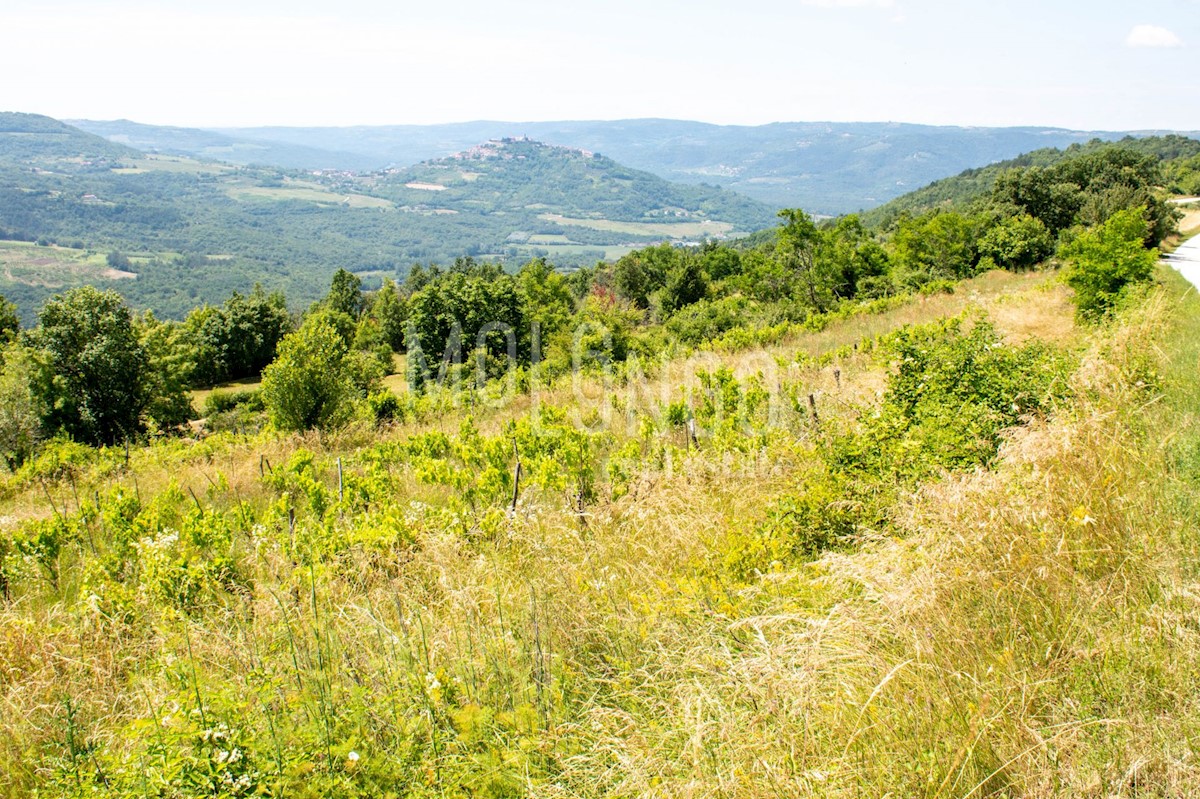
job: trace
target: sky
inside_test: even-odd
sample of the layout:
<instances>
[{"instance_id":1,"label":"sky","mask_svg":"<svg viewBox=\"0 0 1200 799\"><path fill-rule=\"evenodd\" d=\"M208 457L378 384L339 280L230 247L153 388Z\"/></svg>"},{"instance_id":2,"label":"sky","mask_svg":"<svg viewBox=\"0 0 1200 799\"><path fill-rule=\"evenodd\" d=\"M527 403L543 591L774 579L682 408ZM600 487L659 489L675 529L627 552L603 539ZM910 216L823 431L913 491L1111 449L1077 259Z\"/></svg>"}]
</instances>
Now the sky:
<instances>
[{"instance_id":1,"label":"sky","mask_svg":"<svg viewBox=\"0 0 1200 799\"><path fill-rule=\"evenodd\" d=\"M1055 126L1088 130L1200 130L1200 0L711 0L338 0L207 0L201 3L124 0L0 0L4 45L0 51L0 110L42 113L62 119L130 119L144 123L192 126L426 124L475 120L536 121L657 117L746 126L782 121L884 121L973 126Z\"/></svg>"}]
</instances>

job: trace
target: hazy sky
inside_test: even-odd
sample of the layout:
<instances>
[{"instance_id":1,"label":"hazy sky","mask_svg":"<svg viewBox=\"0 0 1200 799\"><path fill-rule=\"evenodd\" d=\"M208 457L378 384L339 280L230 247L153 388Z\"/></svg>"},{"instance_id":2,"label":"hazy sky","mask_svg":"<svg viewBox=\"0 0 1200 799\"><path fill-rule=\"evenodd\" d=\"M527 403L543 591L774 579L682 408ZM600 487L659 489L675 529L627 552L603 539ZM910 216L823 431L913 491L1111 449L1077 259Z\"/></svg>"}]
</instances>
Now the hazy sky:
<instances>
[{"instance_id":1,"label":"hazy sky","mask_svg":"<svg viewBox=\"0 0 1200 799\"><path fill-rule=\"evenodd\" d=\"M338 0L211 0L200 2L1 0L0 109L43 113L61 118L115 119L192 126L400 124L492 119L522 121L661 117L754 125L774 121L890 121L969 125L1048 125L1087 129L1200 129L1200 0L744 0L491 0Z\"/></svg>"}]
</instances>

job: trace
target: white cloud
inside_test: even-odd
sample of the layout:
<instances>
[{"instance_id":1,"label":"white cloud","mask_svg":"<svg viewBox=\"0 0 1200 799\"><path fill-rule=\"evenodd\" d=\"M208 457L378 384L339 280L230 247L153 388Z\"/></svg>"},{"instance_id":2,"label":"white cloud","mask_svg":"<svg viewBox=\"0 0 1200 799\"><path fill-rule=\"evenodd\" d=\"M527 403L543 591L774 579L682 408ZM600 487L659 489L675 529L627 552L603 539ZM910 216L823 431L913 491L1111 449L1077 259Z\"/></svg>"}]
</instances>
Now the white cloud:
<instances>
[{"instance_id":1,"label":"white cloud","mask_svg":"<svg viewBox=\"0 0 1200 799\"><path fill-rule=\"evenodd\" d=\"M1125 44L1130 47L1141 48L1175 48L1183 46L1182 40L1173 32L1165 28L1152 25L1143 24L1134 26L1130 31L1125 40Z\"/></svg>"}]
</instances>

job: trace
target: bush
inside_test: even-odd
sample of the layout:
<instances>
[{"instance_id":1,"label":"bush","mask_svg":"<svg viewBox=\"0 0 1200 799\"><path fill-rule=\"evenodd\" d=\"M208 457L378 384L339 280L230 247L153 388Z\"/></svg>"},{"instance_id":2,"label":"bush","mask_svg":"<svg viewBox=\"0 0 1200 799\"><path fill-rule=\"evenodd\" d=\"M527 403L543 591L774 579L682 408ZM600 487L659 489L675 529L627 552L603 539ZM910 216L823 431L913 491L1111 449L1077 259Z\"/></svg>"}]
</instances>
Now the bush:
<instances>
[{"instance_id":1,"label":"bush","mask_svg":"<svg viewBox=\"0 0 1200 799\"><path fill-rule=\"evenodd\" d=\"M205 415L210 416L231 411L237 408L242 408L247 411L255 412L264 410L262 391L255 389L235 391L214 391L206 398L203 409Z\"/></svg>"},{"instance_id":2,"label":"bush","mask_svg":"<svg viewBox=\"0 0 1200 799\"><path fill-rule=\"evenodd\" d=\"M369 394L367 401L368 407L374 420L379 424L395 421L403 416L403 410L397 396L390 391L384 390Z\"/></svg>"},{"instance_id":3,"label":"bush","mask_svg":"<svg viewBox=\"0 0 1200 799\"><path fill-rule=\"evenodd\" d=\"M1147 226L1141 207L1117 212L1099 227L1085 231L1063 248L1063 255L1072 262L1066 281L1075 291L1074 300L1080 319L1093 321L1109 316L1119 305L1129 286L1149 281L1158 258L1158 250L1144 248Z\"/></svg>"},{"instance_id":4,"label":"bush","mask_svg":"<svg viewBox=\"0 0 1200 799\"><path fill-rule=\"evenodd\" d=\"M348 418L356 392L344 340L335 327L319 315L310 318L300 329L284 338L280 344L278 358L264 370L262 386L263 401L273 424L281 429L298 431L336 426Z\"/></svg>"},{"instance_id":5,"label":"bush","mask_svg":"<svg viewBox=\"0 0 1200 799\"><path fill-rule=\"evenodd\" d=\"M884 346L896 357L897 368L889 378L882 408L867 420L863 431L836 436L829 442L831 463L860 475L914 483L941 469L969 469L990 464L999 449L1002 430L1020 423L1023 418L1047 411L1056 401L1067 396L1070 361L1048 345L1036 341L1017 348L1004 343L986 320L978 320L966 331L961 317L925 325L904 327L889 337Z\"/></svg>"},{"instance_id":6,"label":"bush","mask_svg":"<svg viewBox=\"0 0 1200 799\"><path fill-rule=\"evenodd\" d=\"M979 244L979 253L1001 268L1015 271L1031 269L1053 253L1053 240L1050 232L1042 221L1026 213L1001 220L984 234Z\"/></svg>"},{"instance_id":7,"label":"bush","mask_svg":"<svg viewBox=\"0 0 1200 799\"><path fill-rule=\"evenodd\" d=\"M810 560L851 540L857 532L861 519L859 503L851 499L851 489L830 476L821 476L808 484L800 491L783 495L771 503L764 521L745 534L736 534L724 549L723 562L725 569L739 579L751 579L756 575L791 566L799 561Z\"/></svg>"}]
</instances>

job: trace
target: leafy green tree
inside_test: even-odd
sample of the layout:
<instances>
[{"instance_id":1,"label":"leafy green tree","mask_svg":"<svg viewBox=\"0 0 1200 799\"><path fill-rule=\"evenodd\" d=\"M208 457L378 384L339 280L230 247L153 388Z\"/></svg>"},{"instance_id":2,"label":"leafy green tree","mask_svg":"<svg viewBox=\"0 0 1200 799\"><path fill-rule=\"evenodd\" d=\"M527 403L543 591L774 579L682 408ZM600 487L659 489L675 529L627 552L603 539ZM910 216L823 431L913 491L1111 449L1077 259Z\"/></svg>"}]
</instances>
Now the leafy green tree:
<instances>
[{"instance_id":1,"label":"leafy green tree","mask_svg":"<svg viewBox=\"0 0 1200 799\"><path fill-rule=\"evenodd\" d=\"M40 419L45 413L35 387L41 383L39 375L45 367L38 359L38 352L12 342L3 349L0 373L0 454L10 471L16 471L31 455L41 435Z\"/></svg>"},{"instance_id":2,"label":"leafy green tree","mask_svg":"<svg viewBox=\"0 0 1200 799\"><path fill-rule=\"evenodd\" d=\"M632 252L618 260L613 270L614 286L620 296L633 302L637 307L645 309L650 307L650 296L665 285L669 271L678 263L679 254L669 242Z\"/></svg>"},{"instance_id":3,"label":"leafy green tree","mask_svg":"<svg viewBox=\"0 0 1200 799\"><path fill-rule=\"evenodd\" d=\"M581 300L587 296L591 290L599 268L594 265L580 268L569 273L566 278L572 294L577 300ZM603 267L603 261L598 266Z\"/></svg>"},{"instance_id":4,"label":"leafy green tree","mask_svg":"<svg viewBox=\"0 0 1200 799\"><path fill-rule=\"evenodd\" d=\"M248 296L234 292L223 306L227 326L225 347L231 372L230 379L256 376L274 359L278 343L293 327L292 319L288 312L284 295L279 292L268 293L258 284Z\"/></svg>"},{"instance_id":5,"label":"leafy green tree","mask_svg":"<svg viewBox=\"0 0 1200 799\"><path fill-rule=\"evenodd\" d=\"M1141 208L1118 211L1102 225L1085 231L1063 249L1063 255L1072 262L1066 280L1075 291L1074 300L1080 318L1095 320L1110 314L1115 309L1130 286L1149 281L1158 258L1157 250L1144 248L1147 225Z\"/></svg>"},{"instance_id":6,"label":"leafy green tree","mask_svg":"<svg viewBox=\"0 0 1200 799\"><path fill-rule=\"evenodd\" d=\"M1003 218L987 230L980 240L978 246L980 256L990 258L998 267L1011 270L1021 270L1030 269L1051 255L1054 248L1052 236L1041 220L1028 214Z\"/></svg>"},{"instance_id":7,"label":"leafy green tree","mask_svg":"<svg viewBox=\"0 0 1200 799\"><path fill-rule=\"evenodd\" d=\"M737 274L741 272L741 257L738 251L730 247L714 242L706 242L702 250L701 259L704 270L709 278L715 281L724 279Z\"/></svg>"},{"instance_id":8,"label":"leafy green tree","mask_svg":"<svg viewBox=\"0 0 1200 799\"><path fill-rule=\"evenodd\" d=\"M344 313L356 320L364 309L364 299L362 291L362 281L358 276L340 267L333 276L330 289L325 299L325 305L334 311Z\"/></svg>"},{"instance_id":9,"label":"leafy green tree","mask_svg":"<svg viewBox=\"0 0 1200 799\"><path fill-rule=\"evenodd\" d=\"M573 329L559 332L559 339L571 339L564 346L555 346L553 357L563 360L556 364L548 357L552 369L562 371L572 368L589 368L626 360L629 356L637 324L644 314L626 302L618 301L611 291L595 291L584 300L577 318L577 326Z\"/></svg>"},{"instance_id":10,"label":"leafy green tree","mask_svg":"<svg viewBox=\"0 0 1200 799\"><path fill-rule=\"evenodd\" d=\"M1005 171L998 176L993 187L991 198L996 205L1012 208L1017 214L1026 214L1040 221L1053 235L1073 224L1081 204L1081 187L1057 170L1035 167L1021 169L1016 168Z\"/></svg>"},{"instance_id":11,"label":"leafy green tree","mask_svg":"<svg viewBox=\"0 0 1200 799\"><path fill-rule=\"evenodd\" d=\"M828 259L822 259L818 256L822 241L821 235L812 219L801 209L783 209L778 214L784 221L778 230L775 251L776 258L785 269L796 276L798 283L797 288L808 305L817 312L826 312L836 296L839 280L838 267Z\"/></svg>"},{"instance_id":12,"label":"leafy green tree","mask_svg":"<svg viewBox=\"0 0 1200 799\"><path fill-rule=\"evenodd\" d=\"M516 288L520 300L522 313L526 325L538 324L542 337L547 337L569 326L575 310L575 301L571 288L566 277L552 268L544 259L534 259L523 266L516 276Z\"/></svg>"},{"instance_id":13,"label":"leafy green tree","mask_svg":"<svg viewBox=\"0 0 1200 799\"><path fill-rule=\"evenodd\" d=\"M278 342L293 326L283 295L277 292L268 294L257 284L251 294L244 296L235 291L221 307L202 306L189 314L184 324L184 337L191 348L192 369L188 378L190 385L207 386L241 378L257 376L274 358Z\"/></svg>"},{"instance_id":14,"label":"leafy green tree","mask_svg":"<svg viewBox=\"0 0 1200 799\"><path fill-rule=\"evenodd\" d=\"M357 394L350 365L347 360L348 349L345 340L335 327L323 316L312 316L296 331L287 336L280 342L277 359L263 371L262 397L272 423L280 429L299 431L315 428L326 429L338 425L349 417L354 399Z\"/></svg>"},{"instance_id":15,"label":"leafy green tree","mask_svg":"<svg viewBox=\"0 0 1200 799\"><path fill-rule=\"evenodd\" d=\"M991 196L993 203L1028 214L1041 221L1053 236L1074 224L1099 225L1119 210L1141 207L1148 223L1146 246L1154 246L1173 231L1178 218L1176 210L1158 196L1158 188L1165 180L1156 156L1147 152L1140 152L1127 141L1097 148L1048 167L1034 167L1008 170L997 177Z\"/></svg>"},{"instance_id":16,"label":"leafy green tree","mask_svg":"<svg viewBox=\"0 0 1200 799\"><path fill-rule=\"evenodd\" d=\"M43 426L50 433L62 432L83 443L110 444L129 439L142 431L144 412L150 399L146 383L148 364L129 310L116 292L83 286L71 289L46 303L39 315L39 327L30 334L29 343L45 352L51 378L43 398L46 410Z\"/></svg>"},{"instance_id":17,"label":"leafy green tree","mask_svg":"<svg viewBox=\"0 0 1200 799\"><path fill-rule=\"evenodd\" d=\"M394 352L402 352L404 348L404 336L408 316L407 301L400 294L395 282L389 279L384 281L380 290L372 297L369 309L369 315L377 324L383 339Z\"/></svg>"},{"instance_id":18,"label":"leafy green tree","mask_svg":"<svg viewBox=\"0 0 1200 799\"><path fill-rule=\"evenodd\" d=\"M953 212L934 211L920 216L902 219L893 235L891 260L902 272L901 278L910 286L916 287L932 280L965 278L973 275L978 258L977 245L979 225L976 219Z\"/></svg>"},{"instance_id":19,"label":"leafy green tree","mask_svg":"<svg viewBox=\"0 0 1200 799\"><path fill-rule=\"evenodd\" d=\"M0 343L14 339L19 331L20 325L18 307L0 294Z\"/></svg>"},{"instance_id":20,"label":"leafy green tree","mask_svg":"<svg viewBox=\"0 0 1200 799\"><path fill-rule=\"evenodd\" d=\"M1157 158L1149 153L1142 153L1121 143L1115 143L1078 157L1066 160L1052 168L1053 174L1060 180L1078 185L1083 192L1096 192L1119 185L1138 187L1161 185L1162 177Z\"/></svg>"},{"instance_id":21,"label":"leafy green tree","mask_svg":"<svg viewBox=\"0 0 1200 799\"><path fill-rule=\"evenodd\" d=\"M1144 242L1145 247L1154 247L1176 230L1178 221L1183 213L1155 194L1155 190L1149 187L1141 187L1119 184L1100 191L1088 193L1085 198L1079 213L1079 222L1089 226L1100 225L1120 210L1140 207L1147 224Z\"/></svg>"},{"instance_id":22,"label":"leafy green tree","mask_svg":"<svg viewBox=\"0 0 1200 799\"><path fill-rule=\"evenodd\" d=\"M418 263L412 266L406 276L404 283L406 291L410 295L420 290L438 278L442 273L440 267L433 263L427 267Z\"/></svg>"},{"instance_id":23,"label":"leafy green tree","mask_svg":"<svg viewBox=\"0 0 1200 799\"><path fill-rule=\"evenodd\" d=\"M465 362L468 354L480 347L487 357L498 360L507 358L513 345L517 361L526 362L529 356L528 330L515 282L511 276L504 275L491 279L456 271L441 275L409 299L409 324L406 341L411 368L420 371L455 362ZM421 382L429 376L425 375L416 381Z\"/></svg>"},{"instance_id":24,"label":"leafy green tree","mask_svg":"<svg viewBox=\"0 0 1200 799\"><path fill-rule=\"evenodd\" d=\"M692 304L704 298L708 289L708 281L698 258L688 253L668 272L666 284L662 290L662 307L665 312L672 313L679 309Z\"/></svg>"},{"instance_id":25,"label":"leafy green tree","mask_svg":"<svg viewBox=\"0 0 1200 799\"><path fill-rule=\"evenodd\" d=\"M888 258L885 250L868 232L857 215L852 214L840 218L833 224L821 230L821 241L817 256L821 264L821 271L833 277L835 295L841 297L855 297L859 291L859 284L886 275L888 268Z\"/></svg>"},{"instance_id":26,"label":"leafy green tree","mask_svg":"<svg viewBox=\"0 0 1200 799\"><path fill-rule=\"evenodd\" d=\"M356 321L350 315L326 306L314 305L305 318L305 323L314 319L322 319L333 327L339 334L347 348L352 347L357 329Z\"/></svg>"},{"instance_id":27,"label":"leafy green tree","mask_svg":"<svg viewBox=\"0 0 1200 799\"><path fill-rule=\"evenodd\" d=\"M742 254L740 260L741 272L727 279L726 286L730 289L763 302L777 301L781 298L791 296L797 281L797 275L786 267L780 259L773 257L773 252L769 254L760 250L751 250Z\"/></svg>"},{"instance_id":28,"label":"leafy green tree","mask_svg":"<svg viewBox=\"0 0 1200 799\"><path fill-rule=\"evenodd\" d=\"M152 313L148 312L136 321L140 344L145 355L148 368L145 373L146 390L149 400L146 409L147 420L158 432L176 432L195 416L188 390L188 378L193 368L182 324L157 320Z\"/></svg>"},{"instance_id":29,"label":"leafy green tree","mask_svg":"<svg viewBox=\"0 0 1200 799\"><path fill-rule=\"evenodd\" d=\"M394 372L394 351L385 338L383 330L375 318L365 315L360 319L356 328L349 356L362 365L357 371L361 373L364 390L378 382L381 378Z\"/></svg>"},{"instance_id":30,"label":"leafy green tree","mask_svg":"<svg viewBox=\"0 0 1200 799\"><path fill-rule=\"evenodd\" d=\"M205 305L190 312L184 323L184 336L191 350L191 363L188 379L191 386L212 386L230 379L233 372L229 363L228 346L228 327L227 320L221 308Z\"/></svg>"}]
</instances>

